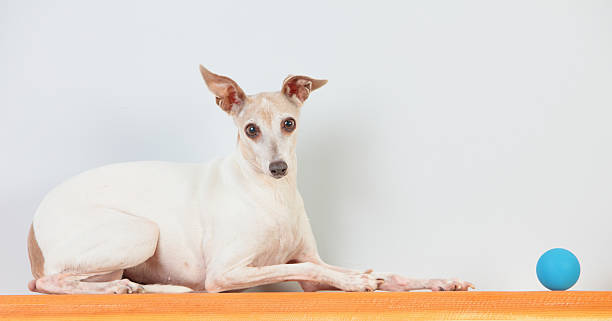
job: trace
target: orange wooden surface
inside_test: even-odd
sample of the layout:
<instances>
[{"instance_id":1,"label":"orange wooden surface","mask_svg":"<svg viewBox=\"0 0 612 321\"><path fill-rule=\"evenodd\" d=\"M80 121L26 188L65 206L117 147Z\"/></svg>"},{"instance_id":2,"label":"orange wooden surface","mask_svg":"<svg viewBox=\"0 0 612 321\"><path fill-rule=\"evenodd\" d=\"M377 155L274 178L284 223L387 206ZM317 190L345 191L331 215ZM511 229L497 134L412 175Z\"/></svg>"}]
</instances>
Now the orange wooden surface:
<instances>
[{"instance_id":1,"label":"orange wooden surface","mask_svg":"<svg viewBox=\"0 0 612 321\"><path fill-rule=\"evenodd\" d=\"M612 320L612 292L475 292L358 293L234 293L212 294L205 293L181 294L83 295L44 295L0 296L0 319L5 320L294 320L507 320Z\"/></svg>"}]
</instances>

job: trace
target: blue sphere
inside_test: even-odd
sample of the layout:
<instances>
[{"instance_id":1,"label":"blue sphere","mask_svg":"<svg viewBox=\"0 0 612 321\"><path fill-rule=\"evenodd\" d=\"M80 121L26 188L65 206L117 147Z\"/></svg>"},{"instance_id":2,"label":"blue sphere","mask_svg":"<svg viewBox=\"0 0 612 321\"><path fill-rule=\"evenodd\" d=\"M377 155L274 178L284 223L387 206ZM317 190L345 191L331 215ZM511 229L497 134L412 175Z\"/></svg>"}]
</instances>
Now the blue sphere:
<instances>
[{"instance_id":1,"label":"blue sphere","mask_svg":"<svg viewBox=\"0 0 612 321\"><path fill-rule=\"evenodd\" d=\"M578 260L572 252L562 248L555 248L545 252L539 259L537 263L536 270L537 276L539 280L544 286L550 290L554 290L561 291L566 290L573 286L578 280L580 273L580 265Z\"/></svg>"}]
</instances>

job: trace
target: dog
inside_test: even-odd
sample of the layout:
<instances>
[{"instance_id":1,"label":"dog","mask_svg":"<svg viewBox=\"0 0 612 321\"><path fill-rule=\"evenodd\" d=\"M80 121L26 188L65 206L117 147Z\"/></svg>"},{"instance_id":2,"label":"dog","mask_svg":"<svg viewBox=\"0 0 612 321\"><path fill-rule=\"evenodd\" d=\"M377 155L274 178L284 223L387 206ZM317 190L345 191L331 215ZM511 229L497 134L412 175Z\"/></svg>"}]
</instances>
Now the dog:
<instances>
[{"instance_id":1,"label":"dog","mask_svg":"<svg viewBox=\"0 0 612 321\"><path fill-rule=\"evenodd\" d=\"M238 130L237 149L228 157L203 164L187 164L151 161L112 164L82 173L62 183L46 195L35 213L28 237L28 252L34 279L27 284L31 291L53 294L75 294L223 292L286 281L298 281L304 291L336 290L351 291L467 290L474 287L471 283L454 279L412 279L395 274L352 270L326 264L321 260L297 184L296 142L300 112L309 95L328 82L304 76L289 76L282 82L281 91L248 95L230 78L215 74L200 65L200 71L208 88L214 95L218 106L232 117Z\"/></svg>"}]
</instances>

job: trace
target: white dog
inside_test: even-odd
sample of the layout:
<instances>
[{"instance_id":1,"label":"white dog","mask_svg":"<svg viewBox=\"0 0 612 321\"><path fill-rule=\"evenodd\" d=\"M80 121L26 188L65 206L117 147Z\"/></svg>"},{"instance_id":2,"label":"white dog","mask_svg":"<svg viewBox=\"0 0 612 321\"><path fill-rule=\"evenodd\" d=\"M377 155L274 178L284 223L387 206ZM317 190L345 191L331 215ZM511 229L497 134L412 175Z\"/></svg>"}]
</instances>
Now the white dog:
<instances>
[{"instance_id":1,"label":"white dog","mask_svg":"<svg viewBox=\"0 0 612 321\"><path fill-rule=\"evenodd\" d=\"M329 290L358 291L405 291L418 289L445 290L466 290L473 285L465 281L438 279L424 280L410 279L394 274L356 271L328 265L320 259L302 199L297 189L296 164L296 140L300 111L309 94L328 82L304 76L290 76L284 80L280 91L247 96L232 79L212 73L200 65L200 70L208 87L216 97L216 103L232 117L238 129L237 150L228 157L205 164L182 164L163 162L138 162L114 164L85 172L59 185L45 197L35 214L28 238L28 250L34 279L28 285L30 290L45 293L102 293L226 291L285 281L298 281L305 291Z\"/></svg>"}]
</instances>

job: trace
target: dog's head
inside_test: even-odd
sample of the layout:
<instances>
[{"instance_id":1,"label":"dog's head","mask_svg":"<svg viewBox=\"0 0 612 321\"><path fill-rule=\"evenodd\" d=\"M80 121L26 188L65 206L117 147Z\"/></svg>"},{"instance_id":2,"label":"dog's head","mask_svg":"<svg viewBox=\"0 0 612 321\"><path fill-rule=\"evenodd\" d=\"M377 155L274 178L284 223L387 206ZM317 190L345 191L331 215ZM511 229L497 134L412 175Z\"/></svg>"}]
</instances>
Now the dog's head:
<instances>
[{"instance_id":1,"label":"dog's head","mask_svg":"<svg viewBox=\"0 0 612 321\"><path fill-rule=\"evenodd\" d=\"M247 96L239 86L230 78L215 74L200 65L200 70L208 88L215 95L217 105L232 117L238 129L238 139L239 149L243 157L252 165L255 170L278 179L283 177L291 171L295 171L295 150L300 108L311 92L326 84L328 80L319 80L304 76L289 76L284 80L280 91Z\"/></svg>"}]
</instances>

